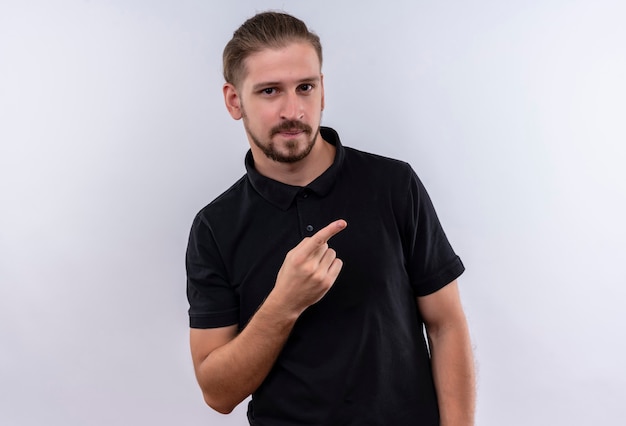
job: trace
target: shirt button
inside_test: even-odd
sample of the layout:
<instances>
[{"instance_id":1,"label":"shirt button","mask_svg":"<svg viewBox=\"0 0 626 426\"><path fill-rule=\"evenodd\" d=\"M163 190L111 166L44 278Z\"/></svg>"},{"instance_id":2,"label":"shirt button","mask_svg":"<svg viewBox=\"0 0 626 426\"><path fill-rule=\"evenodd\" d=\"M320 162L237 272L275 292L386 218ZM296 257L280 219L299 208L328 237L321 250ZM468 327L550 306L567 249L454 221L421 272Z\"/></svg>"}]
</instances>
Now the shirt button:
<instances>
[{"instance_id":1,"label":"shirt button","mask_svg":"<svg viewBox=\"0 0 626 426\"><path fill-rule=\"evenodd\" d=\"M309 195L308 192L304 192L302 196L302 197L306 199L306 197L307 199Z\"/></svg>"},{"instance_id":2,"label":"shirt button","mask_svg":"<svg viewBox=\"0 0 626 426\"><path fill-rule=\"evenodd\" d=\"M315 228L311 225L307 225L306 228L306 229L308 232L312 232L314 229Z\"/></svg>"}]
</instances>

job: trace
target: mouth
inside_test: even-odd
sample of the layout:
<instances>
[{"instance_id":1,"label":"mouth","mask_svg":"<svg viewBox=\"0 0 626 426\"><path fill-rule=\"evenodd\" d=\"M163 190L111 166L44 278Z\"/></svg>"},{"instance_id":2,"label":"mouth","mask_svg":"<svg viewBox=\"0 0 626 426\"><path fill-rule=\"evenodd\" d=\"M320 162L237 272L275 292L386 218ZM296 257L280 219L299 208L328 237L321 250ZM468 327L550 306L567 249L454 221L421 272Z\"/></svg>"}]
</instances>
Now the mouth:
<instances>
[{"instance_id":1,"label":"mouth","mask_svg":"<svg viewBox=\"0 0 626 426\"><path fill-rule=\"evenodd\" d=\"M298 129L295 129L291 130L283 130L278 133L284 136L291 137L297 136L305 132L303 131L305 130Z\"/></svg>"},{"instance_id":2,"label":"mouth","mask_svg":"<svg viewBox=\"0 0 626 426\"><path fill-rule=\"evenodd\" d=\"M311 134L311 128L307 124L297 121L286 121L275 127L271 130L271 135L279 135L286 138L294 138L304 134Z\"/></svg>"}]
</instances>

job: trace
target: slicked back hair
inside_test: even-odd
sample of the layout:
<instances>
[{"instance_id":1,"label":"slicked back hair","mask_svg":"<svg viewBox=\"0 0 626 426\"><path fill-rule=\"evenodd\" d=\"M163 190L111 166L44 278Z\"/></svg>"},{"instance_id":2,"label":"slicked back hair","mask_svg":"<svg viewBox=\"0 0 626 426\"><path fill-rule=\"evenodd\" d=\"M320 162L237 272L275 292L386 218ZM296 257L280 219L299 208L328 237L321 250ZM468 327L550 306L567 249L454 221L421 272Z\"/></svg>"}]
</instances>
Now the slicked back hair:
<instances>
[{"instance_id":1,"label":"slicked back hair","mask_svg":"<svg viewBox=\"0 0 626 426\"><path fill-rule=\"evenodd\" d=\"M248 56L267 48L277 49L282 48L293 42L309 42L317 53L321 67L322 61L322 48L319 37L308 29L304 22L288 14L279 12L262 12L249 19L234 32L233 37L226 45L223 54L223 74L226 81L237 87L246 75L245 60Z\"/></svg>"}]
</instances>

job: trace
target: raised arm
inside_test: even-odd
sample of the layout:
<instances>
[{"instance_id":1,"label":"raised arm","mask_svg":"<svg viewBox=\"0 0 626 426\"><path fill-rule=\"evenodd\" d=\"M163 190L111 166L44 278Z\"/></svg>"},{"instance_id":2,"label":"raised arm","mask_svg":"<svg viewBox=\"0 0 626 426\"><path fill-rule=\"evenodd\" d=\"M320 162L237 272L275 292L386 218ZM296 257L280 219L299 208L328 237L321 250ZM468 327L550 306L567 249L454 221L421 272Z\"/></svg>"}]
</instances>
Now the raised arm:
<instances>
[{"instance_id":1,"label":"raised arm","mask_svg":"<svg viewBox=\"0 0 626 426\"><path fill-rule=\"evenodd\" d=\"M418 298L418 305L425 323L431 352L434 379L438 400L441 419L441 426L470 426L474 424L475 387L474 365L468 327L459 296L457 283L454 281L438 291L427 296Z\"/></svg>"},{"instance_id":2,"label":"raised arm","mask_svg":"<svg viewBox=\"0 0 626 426\"><path fill-rule=\"evenodd\" d=\"M328 240L347 226L343 219L330 224L311 237L307 237L288 253L278 273L274 288L243 330L238 334L236 325L213 329L191 329L190 338L192 357L196 376L207 404L221 413L229 413L242 401L257 389L267 376L284 345L297 319L307 308L321 299L333 285L343 265L333 249L328 248Z\"/></svg>"}]
</instances>

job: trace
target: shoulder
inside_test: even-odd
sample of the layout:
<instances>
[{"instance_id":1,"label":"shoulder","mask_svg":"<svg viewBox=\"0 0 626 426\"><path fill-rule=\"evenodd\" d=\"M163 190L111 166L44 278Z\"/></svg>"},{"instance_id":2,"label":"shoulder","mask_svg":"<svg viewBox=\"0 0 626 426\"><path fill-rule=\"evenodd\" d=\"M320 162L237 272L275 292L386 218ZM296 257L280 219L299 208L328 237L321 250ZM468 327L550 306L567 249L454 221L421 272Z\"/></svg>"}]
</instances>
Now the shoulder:
<instances>
[{"instance_id":1,"label":"shoulder","mask_svg":"<svg viewBox=\"0 0 626 426\"><path fill-rule=\"evenodd\" d=\"M195 221L209 222L209 220L227 216L240 206L244 198L247 191L248 183L247 175L244 175L230 187L205 206L197 213Z\"/></svg>"},{"instance_id":2,"label":"shoulder","mask_svg":"<svg viewBox=\"0 0 626 426\"><path fill-rule=\"evenodd\" d=\"M406 162L401 160L388 157L377 154L359 150L351 147L344 147L345 151L346 159L352 162L358 162L374 166L391 170L400 170L405 171L411 169L411 166Z\"/></svg>"},{"instance_id":3,"label":"shoulder","mask_svg":"<svg viewBox=\"0 0 626 426\"><path fill-rule=\"evenodd\" d=\"M415 174L410 164L404 161L364 151L349 147L344 147L345 153L345 167L349 170L353 171L363 176L367 176L377 181L388 182L396 184L403 182L408 183Z\"/></svg>"}]
</instances>

